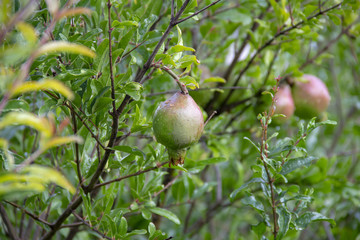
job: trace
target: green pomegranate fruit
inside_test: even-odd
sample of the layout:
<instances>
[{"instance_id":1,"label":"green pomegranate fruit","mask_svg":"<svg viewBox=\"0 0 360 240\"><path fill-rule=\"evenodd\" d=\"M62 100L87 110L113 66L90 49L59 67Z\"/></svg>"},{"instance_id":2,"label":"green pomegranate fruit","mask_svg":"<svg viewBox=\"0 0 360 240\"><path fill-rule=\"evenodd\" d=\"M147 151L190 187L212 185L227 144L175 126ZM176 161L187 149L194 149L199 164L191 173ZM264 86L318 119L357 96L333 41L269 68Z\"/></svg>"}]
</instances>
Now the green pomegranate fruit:
<instances>
[{"instance_id":1,"label":"green pomegranate fruit","mask_svg":"<svg viewBox=\"0 0 360 240\"><path fill-rule=\"evenodd\" d=\"M296 109L295 110L295 114L301 118L308 119L319 116L328 108L331 98L329 94L328 90L325 84L318 78L312 75L303 75L302 78L305 81L296 81L293 87L292 92L293 97Z\"/></svg>"},{"instance_id":2,"label":"green pomegranate fruit","mask_svg":"<svg viewBox=\"0 0 360 240\"><path fill-rule=\"evenodd\" d=\"M189 94L185 94L178 92L164 102L162 102L156 110L153 119L153 129L156 140L167 148L170 162L174 165L183 164L186 153L186 148L197 142L200 138L202 134L204 126L204 121L202 112L199 107Z\"/></svg>"},{"instance_id":3,"label":"green pomegranate fruit","mask_svg":"<svg viewBox=\"0 0 360 240\"><path fill-rule=\"evenodd\" d=\"M274 118L274 123L277 124L281 124L285 122L294 114L295 108L294 102L292 96L290 87L287 85L284 85L280 86L278 91L275 96L276 101L275 104L276 109L275 110L275 114L282 114L286 116L287 117L280 117Z\"/></svg>"}]
</instances>

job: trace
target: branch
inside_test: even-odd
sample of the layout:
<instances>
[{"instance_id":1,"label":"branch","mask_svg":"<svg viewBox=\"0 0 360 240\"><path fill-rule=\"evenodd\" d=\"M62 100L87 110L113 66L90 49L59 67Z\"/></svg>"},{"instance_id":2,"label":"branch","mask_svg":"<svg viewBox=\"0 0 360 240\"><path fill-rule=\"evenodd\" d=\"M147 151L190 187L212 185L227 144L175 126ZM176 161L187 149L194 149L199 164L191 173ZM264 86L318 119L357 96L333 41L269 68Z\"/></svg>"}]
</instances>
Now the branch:
<instances>
[{"instance_id":1,"label":"branch","mask_svg":"<svg viewBox=\"0 0 360 240\"><path fill-rule=\"evenodd\" d=\"M330 41L321 49L311 58L309 59L299 67L300 70L304 69L307 65L312 63L321 55L325 52L334 44L341 38L343 34L346 34L351 27L358 21L356 20L350 24L338 34L338 36Z\"/></svg>"},{"instance_id":2,"label":"branch","mask_svg":"<svg viewBox=\"0 0 360 240\"><path fill-rule=\"evenodd\" d=\"M109 61L111 85L111 94L114 118L117 117L116 113L117 113L116 109L115 100L115 86L113 72L112 52L112 38L111 34L113 29L111 26L111 7L112 5L110 0L108 0L107 7L108 5L108 26L109 44Z\"/></svg>"},{"instance_id":3,"label":"branch","mask_svg":"<svg viewBox=\"0 0 360 240\"><path fill-rule=\"evenodd\" d=\"M157 166L153 167L143 170L121 177L105 182L95 185L93 189L96 189L103 186L116 182L118 182L131 177L140 175L147 172L160 168L165 165L169 163L169 161L167 161L160 164L157 164Z\"/></svg>"},{"instance_id":4,"label":"branch","mask_svg":"<svg viewBox=\"0 0 360 240\"><path fill-rule=\"evenodd\" d=\"M74 107L76 107L77 106L73 106L72 101L71 103L68 99L69 103L65 101L64 100L63 105L69 108L80 120L88 130L93 138L94 138L99 145L104 149L106 148L100 141L98 138L87 124L83 118L75 111ZM60 98L58 97L52 93L46 90L43 91L48 94L50 96L57 100ZM97 128L95 124L89 118L89 120L93 125L96 129ZM82 112L84 115L86 114ZM80 111L81 113L81 110Z\"/></svg>"},{"instance_id":5,"label":"branch","mask_svg":"<svg viewBox=\"0 0 360 240\"><path fill-rule=\"evenodd\" d=\"M188 91L184 83L181 83L177 74L174 73L171 69L166 66L161 66L157 64L155 64L154 67L159 68L160 68L165 71L175 80L178 85L180 89L183 94L188 94Z\"/></svg>"},{"instance_id":6,"label":"branch","mask_svg":"<svg viewBox=\"0 0 360 240\"><path fill-rule=\"evenodd\" d=\"M164 188L157 192L153 194L153 198L157 197L157 196L166 190L174 184L175 182L181 175L180 174L175 177L169 182L164 186Z\"/></svg>"},{"instance_id":7,"label":"branch","mask_svg":"<svg viewBox=\"0 0 360 240\"><path fill-rule=\"evenodd\" d=\"M342 2L339 3L322 11L320 11L314 15L307 18L306 21L301 21L296 24L285 29L281 31L274 35L274 36L258 49L248 62L244 68L240 72L233 85L234 86L236 86L239 82L242 77L249 68L257 56L266 48L271 45L272 42L279 37L286 34L292 30L297 28L306 22L311 20L342 5ZM230 89L230 91L226 97L223 101L220 106L219 112L221 112L223 107L225 106L227 102L230 98L234 91Z\"/></svg>"},{"instance_id":8,"label":"branch","mask_svg":"<svg viewBox=\"0 0 360 240\"><path fill-rule=\"evenodd\" d=\"M187 17L179 20L175 22L177 23L176 24L182 23L183 22L199 14L207 9L221 1L222 0L218 0L208 5L200 10L199 10Z\"/></svg>"},{"instance_id":9,"label":"branch","mask_svg":"<svg viewBox=\"0 0 360 240\"><path fill-rule=\"evenodd\" d=\"M113 238L108 237L108 236L94 228L95 227L91 226L91 224L86 221L81 217L74 212L71 213L80 221L85 225L91 229L93 231L97 233L103 237L104 238L111 240L113 240Z\"/></svg>"},{"instance_id":10,"label":"branch","mask_svg":"<svg viewBox=\"0 0 360 240\"><path fill-rule=\"evenodd\" d=\"M1 203L0 204L0 214L5 225L7 229L7 233L12 240L19 240L19 237L18 237L15 229L7 215L5 209Z\"/></svg>"},{"instance_id":11,"label":"branch","mask_svg":"<svg viewBox=\"0 0 360 240\"><path fill-rule=\"evenodd\" d=\"M217 111L214 111L208 118L205 122L204 125L205 127L211 119L212 119L215 114L217 114Z\"/></svg>"},{"instance_id":12,"label":"branch","mask_svg":"<svg viewBox=\"0 0 360 240\"><path fill-rule=\"evenodd\" d=\"M175 0L171 0L171 21L170 19L171 22L174 21L175 7Z\"/></svg>"},{"instance_id":13,"label":"branch","mask_svg":"<svg viewBox=\"0 0 360 240\"><path fill-rule=\"evenodd\" d=\"M5 199L4 203L5 201L8 205L9 204L14 207L19 209L23 212L29 216L33 219L52 228L52 224L48 222L47 221L42 219L38 216L28 211L24 208L12 202L6 201Z\"/></svg>"},{"instance_id":14,"label":"branch","mask_svg":"<svg viewBox=\"0 0 360 240\"><path fill-rule=\"evenodd\" d=\"M225 89L223 90L233 89L237 90L246 89L250 89L249 87L235 86L226 86L222 87L214 87L202 88L198 88L194 90L188 90L188 91L192 92L201 91L218 90ZM167 91L155 93L149 94L145 96L147 97L151 97L160 95L169 94L173 94L179 91L175 90L170 90L172 91Z\"/></svg>"},{"instance_id":15,"label":"branch","mask_svg":"<svg viewBox=\"0 0 360 240\"><path fill-rule=\"evenodd\" d=\"M146 40L142 41L142 42L135 45L135 47L134 47L130 50L125 53L120 57L118 57L117 61L114 63L118 63L122 61L121 60L128 56L129 54L145 43L147 40Z\"/></svg>"},{"instance_id":16,"label":"branch","mask_svg":"<svg viewBox=\"0 0 360 240\"><path fill-rule=\"evenodd\" d=\"M264 157L268 158L268 154L267 135L268 125L275 111L275 101L276 101L275 97L279 87L280 78L276 78L277 82L275 87L273 88L274 92L271 105L268 111L264 113L264 117L260 120L262 131L261 143L260 150L260 158L264 166L268 180L268 183L270 187L271 195L271 203L273 218L274 229L273 231L274 239L276 239L278 231L278 225L277 220L275 199L274 184L275 179L271 176L268 166L268 165Z\"/></svg>"},{"instance_id":17,"label":"branch","mask_svg":"<svg viewBox=\"0 0 360 240\"><path fill-rule=\"evenodd\" d=\"M79 150L79 146L77 142L75 142L75 156L77 168L77 174L79 181L80 186L83 187L83 179L81 174L80 163ZM77 123L74 112L75 111L71 111L72 120L73 124L73 131L76 136L78 130L77 129Z\"/></svg>"},{"instance_id":18,"label":"branch","mask_svg":"<svg viewBox=\"0 0 360 240\"><path fill-rule=\"evenodd\" d=\"M227 83L233 71L239 58L243 52L251 37L250 33L247 33L245 38L242 43L240 47L235 53L234 57L231 63L227 69L224 75L224 79L225 79ZM205 107L205 111L209 113L210 110L212 109L213 105L220 96L220 93L217 92L213 97L207 104ZM253 32L257 29L259 25L258 22L254 21L252 26L250 29L251 32ZM262 19L265 15L265 14L270 8L270 6L268 6L265 11L261 12L258 16L257 19Z\"/></svg>"}]
</instances>

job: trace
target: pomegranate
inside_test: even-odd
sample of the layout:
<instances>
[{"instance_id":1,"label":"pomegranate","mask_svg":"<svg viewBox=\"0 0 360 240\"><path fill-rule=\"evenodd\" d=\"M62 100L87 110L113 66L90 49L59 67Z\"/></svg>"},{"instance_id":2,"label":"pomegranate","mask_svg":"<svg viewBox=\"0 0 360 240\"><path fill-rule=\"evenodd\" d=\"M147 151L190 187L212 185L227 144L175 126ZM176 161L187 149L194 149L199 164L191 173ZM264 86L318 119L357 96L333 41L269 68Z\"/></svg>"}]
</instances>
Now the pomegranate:
<instances>
[{"instance_id":1,"label":"pomegranate","mask_svg":"<svg viewBox=\"0 0 360 240\"><path fill-rule=\"evenodd\" d=\"M170 163L174 165L183 164L186 153L186 148L187 148L198 141L202 134L204 126L204 121L202 112L199 107L189 94L186 94L178 92L164 102L162 102L156 110L153 119L153 129L156 141L164 145L168 151Z\"/></svg>"},{"instance_id":2,"label":"pomegranate","mask_svg":"<svg viewBox=\"0 0 360 240\"><path fill-rule=\"evenodd\" d=\"M313 117L317 117L323 113L328 107L331 99L330 95L326 86L320 79L315 76L311 75L305 75L301 76L304 81L296 81L293 87L292 92L295 105L296 109L295 110L295 114L301 118L308 119Z\"/></svg>"}]
</instances>

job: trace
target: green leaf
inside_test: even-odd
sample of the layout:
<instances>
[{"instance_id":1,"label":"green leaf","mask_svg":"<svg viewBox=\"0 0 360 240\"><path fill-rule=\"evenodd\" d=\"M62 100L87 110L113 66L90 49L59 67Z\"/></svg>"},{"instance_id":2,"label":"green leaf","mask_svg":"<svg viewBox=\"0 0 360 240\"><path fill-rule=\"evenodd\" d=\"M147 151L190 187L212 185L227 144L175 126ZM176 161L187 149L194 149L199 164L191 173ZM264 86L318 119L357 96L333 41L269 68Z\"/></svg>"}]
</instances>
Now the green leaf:
<instances>
[{"instance_id":1,"label":"green leaf","mask_svg":"<svg viewBox=\"0 0 360 240\"><path fill-rule=\"evenodd\" d=\"M118 20L114 20L112 23L112 27L115 28L122 28L128 26L134 27L138 27L139 23L138 25L138 22L134 21L125 21L119 22Z\"/></svg>"},{"instance_id":2,"label":"green leaf","mask_svg":"<svg viewBox=\"0 0 360 240\"><path fill-rule=\"evenodd\" d=\"M183 42L181 29L180 29L179 25L176 25L177 30L178 34L178 40L177 45L179 46L183 46ZM182 54L182 51L175 53L173 57L174 62L175 61L177 61L181 58Z\"/></svg>"},{"instance_id":3,"label":"green leaf","mask_svg":"<svg viewBox=\"0 0 360 240\"><path fill-rule=\"evenodd\" d=\"M151 222L150 222L148 226L148 231L151 238L156 231L156 228L154 224Z\"/></svg>"},{"instance_id":4,"label":"green leaf","mask_svg":"<svg viewBox=\"0 0 360 240\"><path fill-rule=\"evenodd\" d=\"M145 208L143 209L141 209L142 217L143 215L144 219L149 220L150 221L152 216L151 212L147 209Z\"/></svg>"},{"instance_id":5,"label":"green leaf","mask_svg":"<svg viewBox=\"0 0 360 240\"><path fill-rule=\"evenodd\" d=\"M248 137L244 137L244 139L248 141L256 148L258 152L260 152L260 148L250 139Z\"/></svg>"},{"instance_id":6,"label":"green leaf","mask_svg":"<svg viewBox=\"0 0 360 240\"><path fill-rule=\"evenodd\" d=\"M195 52L195 48L194 50L193 48L180 45L176 45L172 47L171 47L167 53L171 55L172 54L181 52L186 51L190 51Z\"/></svg>"},{"instance_id":7,"label":"green leaf","mask_svg":"<svg viewBox=\"0 0 360 240\"><path fill-rule=\"evenodd\" d=\"M325 125L337 125L337 122L335 121L329 120L327 120L322 122L316 123L316 127L317 127Z\"/></svg>"},{"instance_id":8,"label":"green leaf","mask_svg":"<svg viewBox=\"0 0 360 240\"><path fill-rule=\"evenodd\" d=\"M182 57L179 62L180 64L180 68L187 68L187 67L192 65L193 64L199 65L198 64L200 63L197 59L195 55L186 55Z\"/></svg>"},{"instance_id":9,"label":"green leaf","mask_svg":"<svg viewBox=\"0 0 360 240\"><path fill-rule=\"evenodd\" d=\"M120 235L123 236L127 233L128 225L127 221L125 217L122 217L120 221L119 230Z\"/></svg>"},{"instance_id":10,"label":"green leaf","mask_svg":"<svg viewBox=\"0 0 360 240\"><path fill-rule=\"evenodd\" d=\"M180 221L178 217L173 213L168 210L160 208L154 207L148 209L150 210L150 211L154 213L167 218L173 222L177 224L180 224Z\"/></svg>"},{"instance_id":11,"label":"green leaf","mask_svg":"<svg viewBox=\"0 0 360 240\"><path fill-rule=\"evenodd\" d=\"M3 110L3 112L16 111L30 111L30 107L28 103L26 101L19 99L15 99L17 100L9 100L7 103L7 104Z\"/></svg>"},{"instance_id":12,"label":"green leaf","mask_svg":"<svg viewBox=\"0 0 360 240\"><path fill-rule=\"evenodd\" d=\"M212 82L225 83L226 83L226 80L224 78L218 77L211 77L206 79L205 78L204 83Z\"/></svg>"},{"instance_id":13,"label":"green leaf","mask_svg":"<svg viewBox=\"0 0 360 240\"><path fill-rule=\"evenodd\" d=\"M341 23L341 19L337 15L332 13L328 13L327 15L330 19L335 25L340 25Z\"/></svg>"},{"instance_id":14,"label":"green leaf","mask_svg":"<svg viewBox=\"0 0 360 240\"><path fill-rule=\"evenodd\" d=\"M287 151L294 150L296 147L292 145L283 145L285 146L280 146L274 149L270 150L269 155L269 157L271 157L283 152Z\"/></svg>"},{"instance_id":15,"label":"green leaf","mask_svg":"<svg viewBox=\"0 0 360 240\"><path fill-rule=\"evenodd\" d=\"M41 81L29 81L22 83L11 89L11 96L16 96L27 92L45 90L52 90L62 94L64 96L70 100L74 98L72 91L61 82L57 80L53 79L45 79Z\"/></svg>"},{"instance_id":16,"label":"green leaf","mask_svg":"<svg viewBox=\"0 0 360 240\"><path fill-rule=\"evenodd\" d=\"M267 183L261 178L254 178L244 184L239 188L233 191L230 195L230 200L232 200L233 201L241 191L254 183L265 183L263 184Z\"/></svg>"},{"instance_id":17,"label":"green leaf","mask_svg":"<svg viewBox=\"0 0 360 240\"><path fill-rule=\"evenodd\" d=\"M264 222L260 222L260 223L256 225L252 225L251 227L252 231L254 231L257 235L260 240L261 238L265 233L266 231L266 223Z\"/></svg>"},{"instance_id":18,"label":"green leaf","mask_svg":"<svg viewBox=\"0 0 360 240\"><path fill-rule=\"evenodd\" d=\"M146 158L146 154L137 148L133 148L128 146L114 146L112 149L119 151L124 152L131 154L134 154L141 157Z\"/></svg>"},{"instance_id":19,"label":"green leaf","mask_svg":"<svg viewBox=\"0 0 360 240\"><path fill-rule=\"evenodd\" d=\"M287 161L286 161L281 170L280 173L281 174L285 175L293 171L298 168L302 167L306 167L310 165L312 161L318 159L318 158L312 156L309 156L305 157L301 157L290 159Z\"/></svg>"},{"instance_id":20,"label":"green leaf","mask_svg":"<svg viewBox=\"0 0 360 240\"><path fill-rule=\"evenodd\" d=\"M142 85L136 82L129 82L131 83L127 83L124 88L125 93L131 97L136 101L140 100L141 96L143 90Z\"/></svg>"},{"instance_id":21,"label":"green leaf","mask_svg":"<svg viewBox=\"0 0 360 240\"><path fill-rule=\"evenodd\" d=\"M291 220L291 213L283 206L278 206L276 209L276 210L278 214L278 224L279 230L278 235L276 239L282 239L282 237L284 237L289 229L290 224Z\"/></svg>"},{"instance_id":22,"label":"green leaf","mask_svg":"<svg viewBox=\"0 0 360 240\"><path fill-rule=\"evenodd\" d=\"M265 209L264 208L263 204L261 202L257 201L255 197L253 196L248 196L250 197L246 197L241 200L241 202L245 205L253 207L255 209L261 211L259 212L264 212Z\"/></svg>"},{"instance_id":23,"label":"green leaf","mask_svg":"<svg viewBox=\"0 0 360 240\"><path fill-rule=\"evenodd\" d=\"M186 85L188 87L192 89L199 88L199 84L198 83L193 77L189 76L185 76L181 78L180 77L180 81Z\"/></svg>"},{"instance_id":24,"label":"green leaf","mask_svg":"<svg viewBox=\"0 0 360 240\"><path fill-rule=\"evenodd\" d=\"M320 221L326 221L328 222L333 226L337 225L336 224L334 220L330 218L328 218L317 212L307 212L303 214L298 218L297 218L295 222L297 226L303 229L307 227L310 223Z\"/></svg>"},{"instance_id":25,"label":"green leaf","mask_svg":"<svg viewBox=\"0 0 360 240\"><path fill-rule=\"evenodd\" d=\"M144 229L138 229L134 230L126 234L126 237L128 237L136 235L142 235L147 234L147 231Z\"/></svg>"},{"instance_id":26,"label":"green leaf","mask_svg":"<svg viewBox=\"0 0 360 240\"><path fill-rule=\"evenodd\" d=\"M82 45L72 43L64 41L53 41L48 43L47 43L40 47L36 52L35 57L36 57L47 54L56 53L62 53L64 52L69 53L78 54L86 56L93 58L97 57L96 56L95 52L94 52L90 49L89 48Z\"/></svg>"}]
</instances>

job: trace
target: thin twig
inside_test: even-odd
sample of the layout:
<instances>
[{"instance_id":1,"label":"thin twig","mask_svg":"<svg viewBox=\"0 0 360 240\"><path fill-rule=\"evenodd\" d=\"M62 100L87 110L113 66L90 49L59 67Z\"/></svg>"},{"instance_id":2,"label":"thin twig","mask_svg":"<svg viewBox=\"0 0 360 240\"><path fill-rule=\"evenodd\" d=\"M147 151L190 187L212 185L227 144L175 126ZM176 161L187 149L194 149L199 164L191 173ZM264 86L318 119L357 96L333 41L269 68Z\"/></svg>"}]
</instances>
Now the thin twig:
<instances>
[{"instance_id":1,"label":"thin twig","mask_svg":"<svg viewBox=\"0 0 360 240\"><path fill-rule=\"evenodd\" d=\"M234 57L231 63L227 69L226 70L224 75L224 79L228 82L233 71L237 63L239 58L243 52L251 37L250 33L247 33L246 36L238 50L235 52ZM208 103L205 108L205 111L209 112L214 104L220 96L220 93L216 93L213 97ZM267 8L258 15L256 19L260 19L260 20L264 17L266 12L269 10L270 6L267 7ZM250 29L250 32L254 32L258 27L259 25L257 21L254 21Z\"/></svg>"},{"instance_id":2,"label":"thin twig","mask_svg":"<svg viewBox=\"0 0 360 240\"><path fill-rule=\"evenodd\" d=\"M10 205L21 210L23 212L29 216L33 219L52 228L52 224L48 222L47 221L42 219L38 216L28 211L24 208L12 202L6 201L7 200L3 201Z\"/></svg>"},{"instance_id":3,"label":"thin twig","mask_svg":"<svg viewBox=\"0 0 360 240\"><path fill-rule=\"evenodd\" d=\"M178 175L172 179L172 180L165 185L164 188L157 192L153 194L153 198L157 197L157 196L166 190L174 184L177 179L182 175L180 174Z\"/></svg>"},{"instance_id":4,"label":"thin twig","mask_svg":"<svg viewBox=\"0 0 360 240\"><path fill-rule=\"evenodd\" d=\"M3 221L7 229L7 233L9 237L13 240L19 240L19 237L17 236L17 232L11 222L5 210L5 209L1 203L0 204L0 214Z\"/></svg>"},{"instance_id":5,"label":"thin twig","mask_svg":"<svg viewBox=\"0 0 360 240\"><path fill-rule=\"evenodd\" d=\"M212 87L202 88L198 88L194 90L190 89L189 92L206 91L221 90L225 90L232 89L239 90L250 89L249 87L235 86L224 86L222 87ZM167 91L155 93L149 94L145 96L147 97L151 97L161 95L169 94L173 94L179 91L175 90L170 90L172 91Z\"/></svg>"},{"instance_id":6,"label":"thin twig","mask_svg":"<svg viewBox=\"0 0 360 240\"><path fill-rule=\"evenodd\" d=\"M175 23L177 24L181 23L199 14L207 9L221 1L222 0L218 0L208 5L200 10L199 10L187 17L179 20Z\"/></svg>"},{"instance_id":7,"label":"thin twig","mask_svg":"<svg viewBox=\"0 0 360 240\"><path fill-rule=\"evenodd\" d=\"M131 177L140 175L147 172L160 168L165 165L169 163L169 161L168 161L161 163L154 167L153 167L143 170L121 177L105 182L95 185L93 189L96 189L103 186L116 182L118 182Z\"/></svg>"},{"instance_id":8,"label":"thin twig","mask_svg":"<svg viewBox=\"0 0 360 240\"><path fill-rule=\"evenodd\" d=\"M204 126L208 125L207 124L213 117L217 112L218 111L213 111L213 113L209 116L207 120L205 121Z\"/></svg>"},{"instance_id":9,"label":"thin twig","mask_svg":"<svg viewBox=\"0 0 360 240\"><path fill-rule=\"evenodd\" d=\"M125 53L120 57L119 56L116 62L117 63L121 62L124 58L125 58L132 52L145 43L147 40L145 40L140 43L135 45L135 47L134 47L130 50Z\"/></svg>"},{"instance_id":10,"label":"thin twig","mask_svg":"<svg viewBox=\"0 0 360 240\"><path fill-rule=\"evenodd\" d=\"M93 231L97 233L103 237L104 238L111 240L113 240L113 238L109 237L92 226L91 225L90 223L86 221L81 217L74 212L71 213L80 221L85 225L91 229Z\"/></svg>"},{"instance_id":11,"label":"thin twig","mask_svg":"<svg viewBox=\"0 0 360 240\"><path fill-rule=\"evenodd\" d=\"M111 7L112 5L110 0L108 0L107 7L108 5L108 27L109 45L109 62L111 86L111 94L113 110L112 114L115 115L112 117L117 117L116 113L117 114L115 102L115 86L113 72L112 52L112 37L111 32L112 34L113 29L111 26Z\"/></svg>"},{"instance_id":12,"label":"thin twig","mask_svg":"<svg viewBox=\"0 0 360 240\"><path fill-rule=\"evenodd\" d=\"M76 116L84 125L90 133L91 135L102 148L104 149L106 148L101 142L98 137L91 129L82 117L76 112L74 108L75 106L68 100L63 102L63 105L69 108L71 112L73 112ZM51 91L44 90L44 92L53 98L57 100L60 98L56 96L56 95L50 92ZM90 120L92 119L87 119L95 126L93 127L97 128L95 124ZM84 115L86 114L82 112Z\"/></svg>"},{"instance_id":13,"label":"thin twig","mask_svg":"<svg viewBox=\"0 0 360 240\"><path fill-rule=\"evenodd\" d=\"M166 72L175 80L178 85L180 89L183 94L188 94L188 91L184 83L180 82L180 80L177 74L174 73L171 69L166 66L162 66L158 64L153 65L154 67L159 68L160 68Z\"/></svg>"},{"instance_id":14,"label":"thin twig","mask_svg":"<svg viewBox=\"0 0 360 240\"><path fill-rule=\"evenodd\" d=\"M288 152L286 156L282 158L282 162L281 165L282 167L285 163L286 159L288 159L288 158L292 152L293 150L293 148L291 148ZM299 139L295 142L293 146L295 147L299 144L301 140L305 138L307 135L305 132L303 135L299 137Z\"/></svg>"},{"instance_id":15,"label":"thin twig","mask_svg":"<svg viewBox=\"0 0 360 240\"><path fill-rule=\"evenodd\" d=\"M83 186L82 182L83 182L82 174L81 176L80 161L79 150L79 146L77 142L75 142L75 160L77 167L77 174L80 186L82 187ZM76 136L78 130L77 129L77 122L76 120L74 111L71 111L72 120L73 124L73 131Z\"/></svg>"},{"instance_id":16,"label":"thin twig","mask_svg":"<svg viewBox=\"0 0 360 240\"><path fill-rule=\"evenodd\" d=\"M84 223L82 222L75 222L71 224L65 224L60 227L60 229L67 228L72 228L84 225Z\"/></svg>"}]
</instances>

